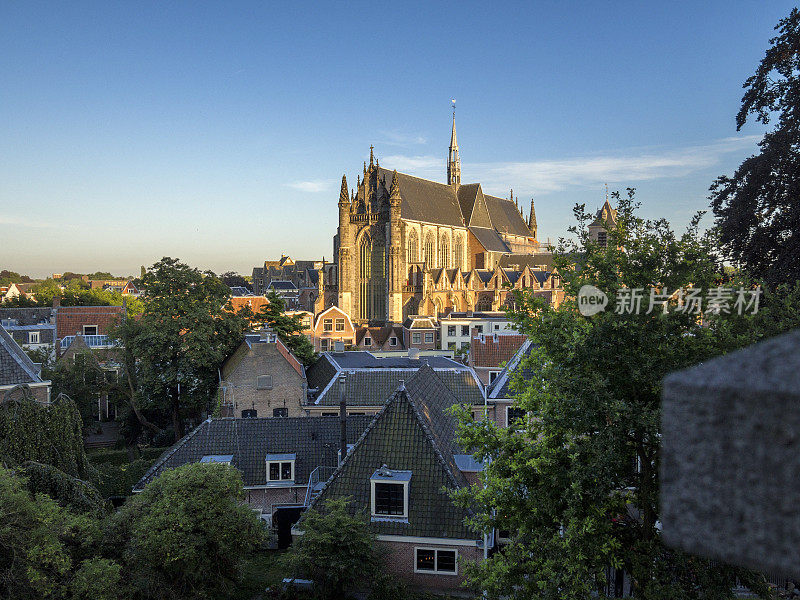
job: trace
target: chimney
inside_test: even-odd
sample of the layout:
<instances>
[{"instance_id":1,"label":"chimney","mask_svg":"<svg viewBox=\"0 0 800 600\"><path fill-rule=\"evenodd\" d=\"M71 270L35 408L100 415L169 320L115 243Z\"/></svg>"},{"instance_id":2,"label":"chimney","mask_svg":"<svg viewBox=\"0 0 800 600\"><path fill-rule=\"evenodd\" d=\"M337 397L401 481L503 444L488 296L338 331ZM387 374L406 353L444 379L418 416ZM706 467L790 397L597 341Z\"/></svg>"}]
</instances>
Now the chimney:
<instances>
[{"instance_id":1,"label":"chimney","mask_svg":"<svg viewBox=\"0 0 800 600\"><path fill-rule=\"evenodd\" d=\"M345 391L346 377L345 373L341 372L338 379L340 400L339 407L340 435L340 445L339 464L344 461L347 454L347 415L346 408L347 404Z\"/></svg>"},{"instance_id":2,"label":"chimney","mask_svg":"<svg viewBox=\"0 0 800 600\"><path fill-rule=\"evenodd\" d=\"M343 353L345 349L343 340L336 340L334 343L334 352L339 353Z\"/></svg>"},{"instance_id":3,"label":"chimney","mask_svg":"<svg viewBox=\"0 0 800 600\"><path fill-rule=\"evenodd\" d=\"M61 299L60 296L56 295L53 298L53 308L60 308L61 303Z\"/></svg>"}]
</instances>

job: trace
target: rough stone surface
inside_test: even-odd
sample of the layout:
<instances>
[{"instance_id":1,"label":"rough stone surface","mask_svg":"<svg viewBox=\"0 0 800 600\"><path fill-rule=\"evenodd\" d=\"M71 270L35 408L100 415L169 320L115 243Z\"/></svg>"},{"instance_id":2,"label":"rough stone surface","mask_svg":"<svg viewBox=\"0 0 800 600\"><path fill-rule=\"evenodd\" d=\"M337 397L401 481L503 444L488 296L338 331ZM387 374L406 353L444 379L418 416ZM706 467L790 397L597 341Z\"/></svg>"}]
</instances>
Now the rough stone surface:
<instances>
[{"instance_id":1,"label":"rough stone surface","mask_svg":"<svg viewBox=\"0 0 800 600\"><path fill-rule=\"evenodd\" d=\"M662 424L663 437L661 471L661 510L665 543L693 553L760 570L800 577L800 404L800 329L695 367L669 375L664 382Z\"/></svg>"}]
</instances>

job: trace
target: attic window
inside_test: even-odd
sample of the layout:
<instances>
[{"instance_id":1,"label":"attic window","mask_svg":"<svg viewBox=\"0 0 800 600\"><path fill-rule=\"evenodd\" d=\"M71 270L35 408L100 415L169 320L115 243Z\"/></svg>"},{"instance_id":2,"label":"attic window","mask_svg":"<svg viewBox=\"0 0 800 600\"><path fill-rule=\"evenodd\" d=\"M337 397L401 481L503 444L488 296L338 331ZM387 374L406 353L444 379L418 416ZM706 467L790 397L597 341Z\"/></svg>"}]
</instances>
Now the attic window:
<instances>
[{"instance_id":1,"label":"attic window","mask_svg":"<svg viewBox=\"0 0 800 600\"><path fill-rule=\"evenodd\" d=\"M273 383L271 375L261 375L257 377L257 390L269 390L273 388Z\"/></svg>"},{"instance_id":2,"label":"attic window","mask_svg":"<svg viewBox=\"0 0 800 600\"><path fill-rule=\"evenodd\" d=\"M221 464L230 465L233 459L233 455L206 455L201 458L200 463L203 464Z\"/></svg>"},{"instance_id":3,"label":"attic window","mask_svg":"<svg viewBox=\"0 0 800 600\"><path fill-rule=\"evenodd\" d=\"M345 319L343 318L337 318L335 321L335 330L341 332L341 331L345 331Z\"/></svg>"},{"instance_id":4,"label":"attic window","mask_svg":"<svg viewBox=\"0 0 800 600\"><path fill-rule=\"evenodd\" d=\"M367 346L371 346L372 344L372 339L369 337L365 337L363 340L363 345Z\"/></svg>"},{"instance_id":5,"label":"attic window","mask_svg":"<svg viewBox=\"0 0 800 600\"><path fill-rule=\"evenodd\" d=\"M408 520L409 492L409 484L413 472L404 470L390 470L385 465L375 471L370 479L371 487L371 515L373 520Z\"/></svg>"},{"instance_id":6,"label":"attic window","mask_svg":"<svg viewBox=\"0 0 800 600\"><path fill-rule=\"evenodd\" d=\"M84 325L83 328L83 335L86 336L94 335L98 335L98 329L97 325Z\"/></svg>"},{"instance_id":7,"label":"attic window","mask_svg":"<svg viewBox=\"0 0 800 600\"><path fill-rule=\"evenodd\" d=\"M396 346L397 344L397 337L393 337L395 336L389 338L389 345L392 346Z\"/></svg>"},{"instance_id":8,"label":"attic window","mask_svg":"<svg viewBox=\"0 0 800 600\"><path fill-rule=\"evenodd\" d=\"M265 459L266 463L266 479L267 483L276 482L293 483L295 476L295 466L296 454L267 454Z\"/></svg>"}]
</instances>

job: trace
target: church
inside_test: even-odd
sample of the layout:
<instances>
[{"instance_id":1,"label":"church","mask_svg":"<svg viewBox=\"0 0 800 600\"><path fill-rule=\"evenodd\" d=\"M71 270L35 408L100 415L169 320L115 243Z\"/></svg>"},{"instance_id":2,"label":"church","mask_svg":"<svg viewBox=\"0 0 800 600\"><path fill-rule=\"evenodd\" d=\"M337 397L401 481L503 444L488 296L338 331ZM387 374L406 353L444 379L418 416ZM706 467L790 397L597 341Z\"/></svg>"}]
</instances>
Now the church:
<instances>
[{"instance_id":1,"label":"church","mask_svg":"<svg viewBox=\"0 0 800 600\"><path fill-rule=\"evenodd\" d=\"M508 200L484 193L480 183L461 184L461 169L454 114L447 164L447 184L419 178L381 167L371 146L369 165L365 161L354 190L349 189L347 179L343 175L339 201L339 226L333 242L335 265L331 272L337 284L324 303L336 304L356 322L362 324L399 323L411 315L442 316L452 311L479 311L500 310L514 301L510 289L531 289L556 306L563 297L557 275L552 272L550 251L537 241L537 223L532 199L527 219L512 193Z\"/></svg>"}]
</instances>

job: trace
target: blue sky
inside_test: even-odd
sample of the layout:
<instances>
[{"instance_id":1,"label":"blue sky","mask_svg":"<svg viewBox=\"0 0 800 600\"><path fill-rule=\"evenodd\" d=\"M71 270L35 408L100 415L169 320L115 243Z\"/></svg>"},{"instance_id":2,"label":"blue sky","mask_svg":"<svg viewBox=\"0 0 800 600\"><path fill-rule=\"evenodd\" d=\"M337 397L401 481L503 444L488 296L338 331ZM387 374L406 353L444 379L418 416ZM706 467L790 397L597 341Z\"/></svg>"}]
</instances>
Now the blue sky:
<instances>
[{"instance_id":1,"label":"blue sky","mask_svg":"<svg viewBox=\"0 0 800 600\"><path fill-rule=\"evenodd\" d=\"M753 151L763 130L753 124L734 131L743 83L761 59L778 20L794 5L783 1L669 2L380 3L293 4L283 3L53 3L0 1L0 267L42 276L53 272L106 270L128 275L168 254L204 268L250 272L254 265L286 253L298 258L331 258L341 174L354 181L372 143L382 165L443 182L450 125L450 98L456 98L463 182L480 181L486 191L506 197L511 187L526 205L535 197L541 238L564 236L576 202L600 206L606 181L612 190L635 186L646 216L665 217L682 229L695 211L707 208L707 189L717 175L730 172Z\"/></svg>"}]
</instances>

